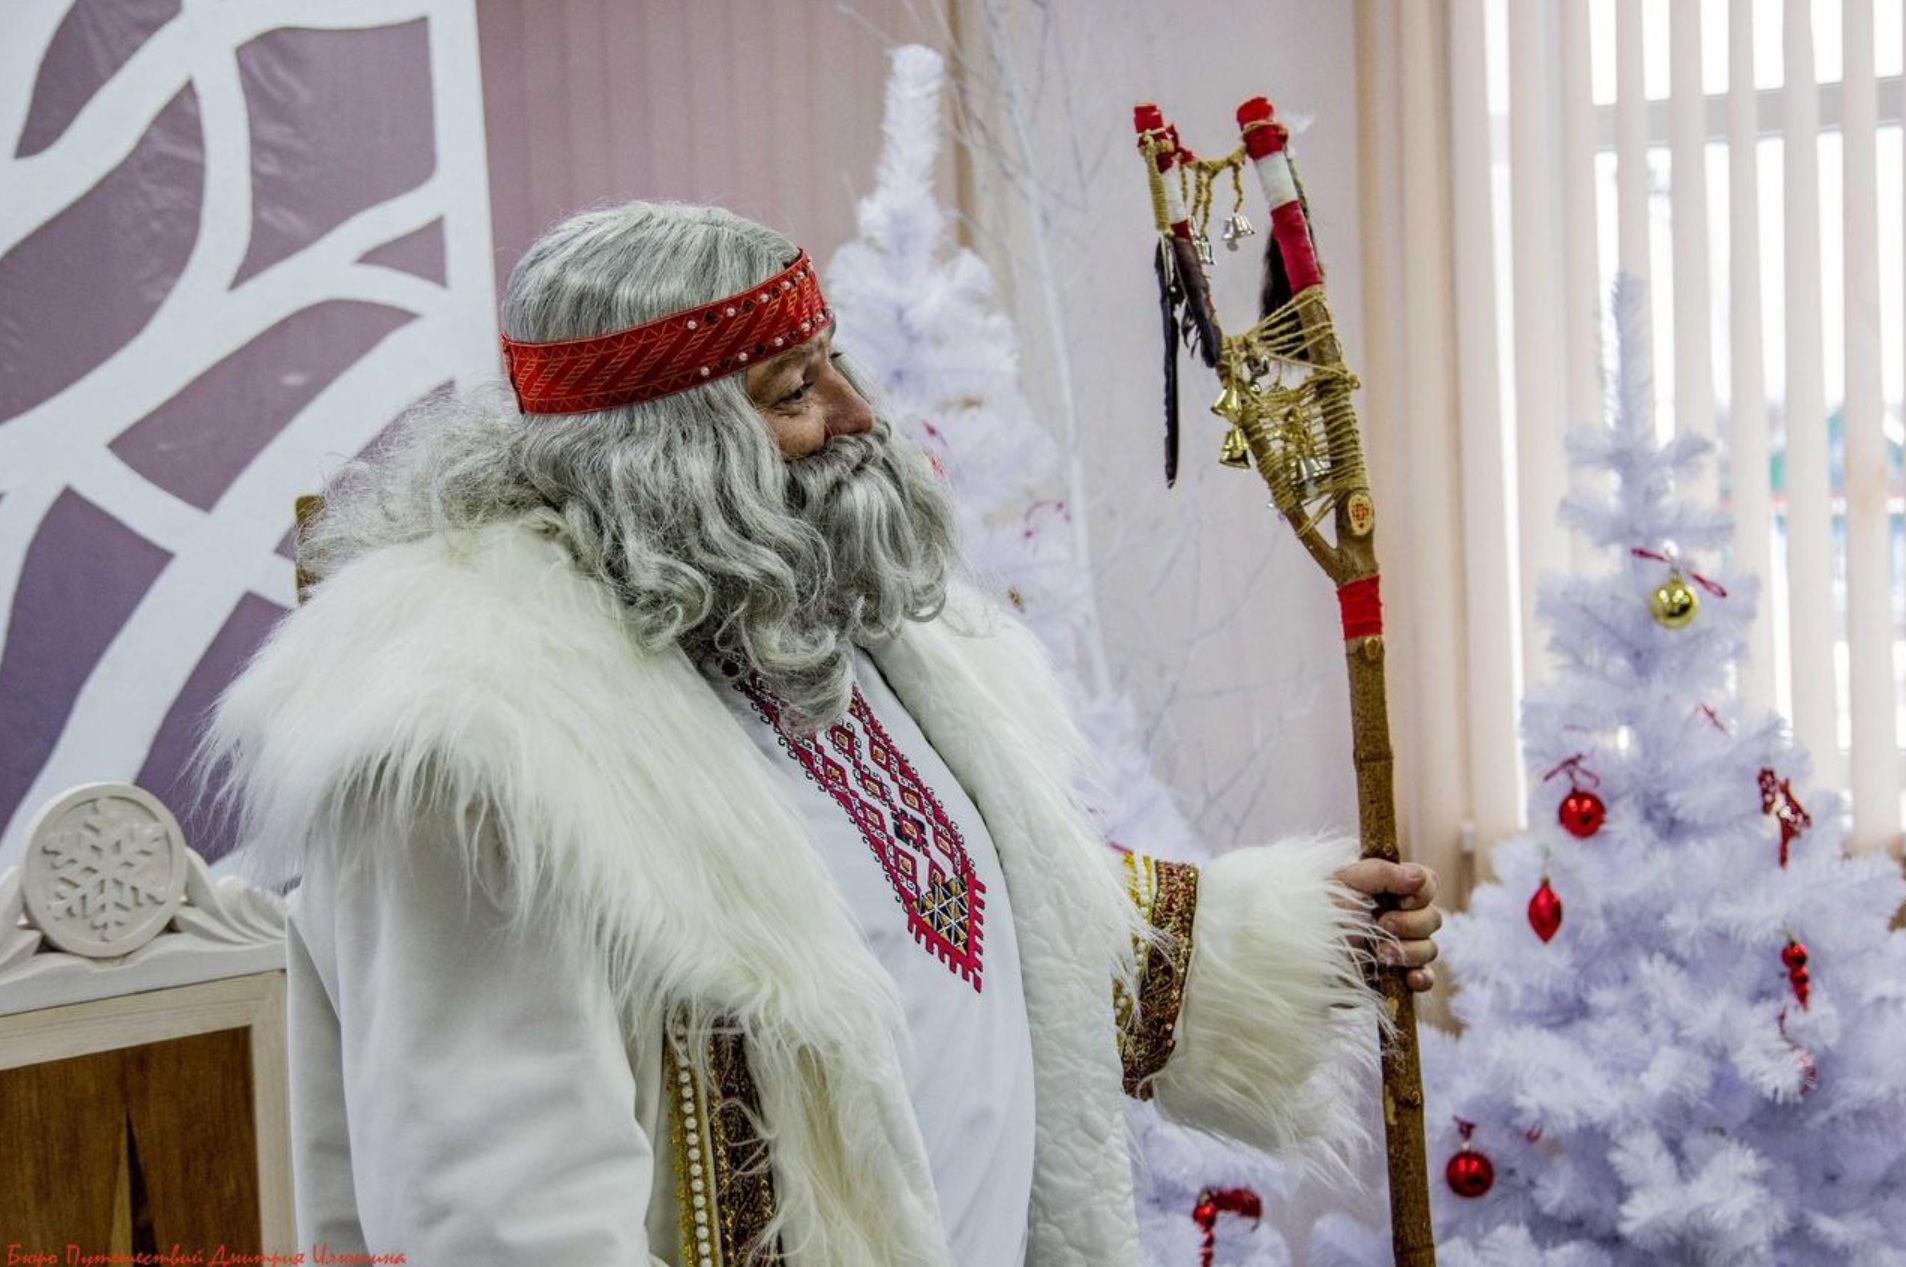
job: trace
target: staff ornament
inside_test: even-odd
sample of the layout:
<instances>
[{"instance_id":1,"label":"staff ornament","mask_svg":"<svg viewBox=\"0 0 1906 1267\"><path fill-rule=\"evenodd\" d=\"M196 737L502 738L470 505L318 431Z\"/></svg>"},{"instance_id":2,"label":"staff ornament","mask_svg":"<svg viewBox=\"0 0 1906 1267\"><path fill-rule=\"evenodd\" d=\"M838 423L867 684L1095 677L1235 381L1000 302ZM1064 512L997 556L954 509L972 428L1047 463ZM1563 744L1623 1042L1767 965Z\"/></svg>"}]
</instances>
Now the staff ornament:
<instances>
[{"instance_id":1,"label":"staff ornament","mask_svg":"<svg viewBox=\"0 0 1906 1267\"><path fill-rule=\"evenodd\" d=\"M1181 338L1215 372L1222 390L1212 410L1227 424L1219 461L1236 468L1255 467L1269 489L1271 503L1338 590L1347 665L1362 856L1398 862L1392 754L1388 732L1384 642L1375 541L1376 518L1351 395L1359 383L1343 361L1309 225L1306 199L1289 151L1289 134L1267 99L1255 96L1238 107L1239 146L1220 158L1199 158L1183 144L1156 104L1142 103L1133 110L1139 153L1144 157L1158 236L1155 261L1165 336L1166 477L1175 481L1178 449L1177 358ZM1435 1262L1414 1002L1401 965L1373 970L1391 1023L1380 1036L1394 1260L1398 1267L1432 1267ZM1234 207L1222 233L1228 247L1253 230L1244 210L1244 173L1249 167L1264 198L1268 222L1259 321L1239 334L1226 335L1218 321L1204 269L1215 257L1207 235L1214 202L1228 192Z\"/></svg>"}]
</instances>

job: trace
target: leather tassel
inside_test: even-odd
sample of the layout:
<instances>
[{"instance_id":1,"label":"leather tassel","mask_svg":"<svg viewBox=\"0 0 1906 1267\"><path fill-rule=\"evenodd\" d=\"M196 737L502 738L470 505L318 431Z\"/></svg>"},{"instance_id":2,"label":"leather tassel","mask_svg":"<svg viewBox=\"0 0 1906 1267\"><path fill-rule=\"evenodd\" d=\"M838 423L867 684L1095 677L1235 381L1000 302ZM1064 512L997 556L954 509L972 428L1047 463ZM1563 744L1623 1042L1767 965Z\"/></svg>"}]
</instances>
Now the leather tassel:
<instances>
[{"instance_id":1,"label":"leather tassel","mask_svg":"<svg viewBox=\"0 0 1906 1267\"><path fill-rule=\"evenodd\" d=\"M1261 280L1259 318L1264 318L1290 300L1292 293L1275 234L1267 234Z\"/></svg>"},{"instance_id":2,"label":"leather tassel","mask_svg":"<svg viewBox=\"0 0 1906 1267\"><path fill-rule=\"evenodd\" d=\"M1154 266L1159 285L1163 340L1163 361L1165 440L1164 462L1167 487L1174 487L1177 472L1179 440L1178 363L1178 320L1176 310L1181 297L1174 279L1171 249L1162 237L1155 250Z\"/></svg>"},{"instance_id":3,"label":"leather tassel","mask_svg":"<svg viewBox=\"0 0 1906 1267\"><path fill-rule=\"evenodd\" d=\"M1174 235L1170 239L1180 290L1183 296L1183 324L1191 344L1207 367L1216 368L1221 341L1205 276L1193 242Z\"/></svg>"}]
</instances>

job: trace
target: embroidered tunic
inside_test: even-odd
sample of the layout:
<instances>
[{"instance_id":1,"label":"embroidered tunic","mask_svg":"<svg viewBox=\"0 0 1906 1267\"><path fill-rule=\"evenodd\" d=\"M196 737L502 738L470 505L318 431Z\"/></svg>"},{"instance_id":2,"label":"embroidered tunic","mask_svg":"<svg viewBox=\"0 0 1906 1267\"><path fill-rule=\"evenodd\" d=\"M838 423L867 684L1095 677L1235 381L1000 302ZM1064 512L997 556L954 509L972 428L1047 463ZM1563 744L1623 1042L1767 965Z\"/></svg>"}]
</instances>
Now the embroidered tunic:
<instances>
[{"instance_id":1,"label":"embroidered tunic","mask_svg":"<svg viewBox=\"0 0 1906 1267\"><path fill-rule=\"evenodd\" d=\"M942 1217L958 1263L1018 1263L1024 1260L1034 1141L1032 1053L1012 910L994 843L979 812L865 652L855 652L856 692L848 714L813 735L801 735L784 719L782 702L753 674L723 693L751 738L784 777L784 790L842 892L861 936L892 981L905 1009L911 1048L900 1057L924 1142Z\"/></svg>"},{"instance_id":2,"label":"embroidered tunic","mask_svg":"<svg viewBox=\"0 0 1906 1267\"><path fill-rule=\"evenodd\" d=\"M1153 991L1148 967L1134 1023L1175 1040L1124 1044L1169 1062L1137 1080L1166 1116L1270 1149L1350 1131L1355 1100L1326 1075L1369 1053L1374 1006L1350 948L1364 926L1330 876L1355 848L1321 841L1235 851L1207 865L1193 912L1164 881L1133 911L1120 872L1070 794L1078 739L1031 635L966 591L955 595L964 618L911 625L875 658L907 708L887 704L864 664L869 709L914 777L880 776L925 840L925 904L903 908L884 865L871 875L872 901L851 901L835 869L849 857L877 861L862 831L824 847L793 795L809 777L786 750L768 752L685 655L636 647L612 594L572 567L562 545L530 525L505 524L381 549L322 582L221 699L214 748L233 764L262 876L306 878L293 912L287 978L295 1197L301 1242L476 1267L578 1261L628 1267L743 1262L739 1203L675 1148L658 1016L621 1002L695 1000L707 1016L735 1015L762 1121L773 1129L774 1197L790 1267L1135 1266L1141 1259L1133 1213L1112 983L1140 917L1170 914L1190 949ZM980 1205L1026 1209L1023 1191L965 1197L944 1150L979 1137L916 1103L950 1034L888 1003L895 954L967 1003L989 1008L1021 981L1035 1087L1029 1217L1001 1216L1002 1251L974 1248ZM938 817L912 783L932 790L972 866L979 921L962 918L951 848L934 844ZM891 1037L912 1026L917 1050L905 1067ZM942 761L986 819L953 800ZM737 1160L759 1176L758 1149Z\"/></svg>"}]
</instances>

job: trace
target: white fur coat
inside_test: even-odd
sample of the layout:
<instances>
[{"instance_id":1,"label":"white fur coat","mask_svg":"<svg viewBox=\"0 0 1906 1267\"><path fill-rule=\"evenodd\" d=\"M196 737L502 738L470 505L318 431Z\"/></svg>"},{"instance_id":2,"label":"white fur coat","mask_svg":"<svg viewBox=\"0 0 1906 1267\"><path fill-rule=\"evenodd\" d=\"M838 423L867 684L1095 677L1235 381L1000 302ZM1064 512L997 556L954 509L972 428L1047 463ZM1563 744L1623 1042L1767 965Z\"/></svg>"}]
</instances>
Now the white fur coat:
<instances>
[{"instance_id":1,"label":"white fur coat","mask_svg":"<svg viewBox=\"0 0 1906 1267\"><path fill-rule=\"evenodd\" d=\"M602 966L634 1051L658 1033L663 1007L687 1008L692 1026L732 1016L744 1031L773 1152L780 1235L798 1263L876 1266L946 1263L945 1240L894 1050L902 1013L762 756L684 655L646 653L632 641L609 591L579 573L560 545L522 526L506 525L382 550L341 571L283 624L221 703L214 734L247 810L247 837L280 874L294 874L312 841L403 839L404 824L426 804L457 822L470 876L498 864L512 909ZM1136 920L1110 853L1092 834L1073 789L1083 750L1037 643L1012 621L971 601L875 652L883 673L983 813L997 845L1018 924L1036 1071L1036 1147L1029 1262L1042 1267L1138 1263L1111 984L1131 971ZM1340 1074L1370 1048L1371 998L1358 982L1352 949L1358 928L1328 877L1343 850L1313 844L1236 852L1207 868L1175 1054L1154 1086L1166 1114L1268 1147L1347 1132ZM500 842L500 857L482 858L480 841Z\"/></svg>"}]
</instances>

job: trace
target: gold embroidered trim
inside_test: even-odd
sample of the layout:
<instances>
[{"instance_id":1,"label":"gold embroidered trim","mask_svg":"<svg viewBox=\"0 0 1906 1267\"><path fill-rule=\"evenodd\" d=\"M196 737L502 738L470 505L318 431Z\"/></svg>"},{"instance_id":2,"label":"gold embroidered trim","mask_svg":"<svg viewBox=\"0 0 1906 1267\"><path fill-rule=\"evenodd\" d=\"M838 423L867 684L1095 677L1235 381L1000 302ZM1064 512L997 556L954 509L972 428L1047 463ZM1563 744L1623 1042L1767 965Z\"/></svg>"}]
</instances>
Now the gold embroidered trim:
<instances>
[{"instance_id":1,"label":"gold embroidered trim","mask_svg":"<svg viewBox=\"0 0 1906 1267\"><path fill-rule=\"evenodd\" d=\"M742 1038L737 1032L714 1036L710 1059L711 1078L718 1092L710 1118L713 1127L715 1176L723 1261L735 1264L780 1264L783 1260L778 1245L764 1242L763 1235L775 1212L775 1195L768 1146L756 1133L761 1114L758 1091L748 1066Z\"/></svg>"},{"instance_id":2,"label":"gold embroidered trim","mask_svg":"<svg viewBox=\"0 0 1906 1267\"><path fill-rule=\"evenodd\" d=\"M1174 1034L1182 1005L1191 954L1199 878L1198 868L1189 864L1166 862L1135 854L1126 856L1128 893L1142 916L1159 937L1152 943L1139 947L1140 962L1135 999L1121 989L1116 1000L1126 1094L1142 1100L1152 1098L1151 1080L1165 1067L1174 1046Z\"/></svg>"},{"instance_id":3,"label":"gold embroidered trim","mask_svg":"<svg viewBox=\"0 0 1906 1267\"><path fill-rule=\"evenodd\" d=\"M696 1267L732 1267L781 1264L779 1244L763 1244L763 1233L776 1208L769 1152L755 1129L760 1116L758 1091L748 1067L742 1036L732 1031L711 1036L706 1080L695 1074L681 1026L671 1023L665 1048L664 1077L669 1096L671 1141L674 1147L682 1263Z\"/></svg>"}]
</instances>

